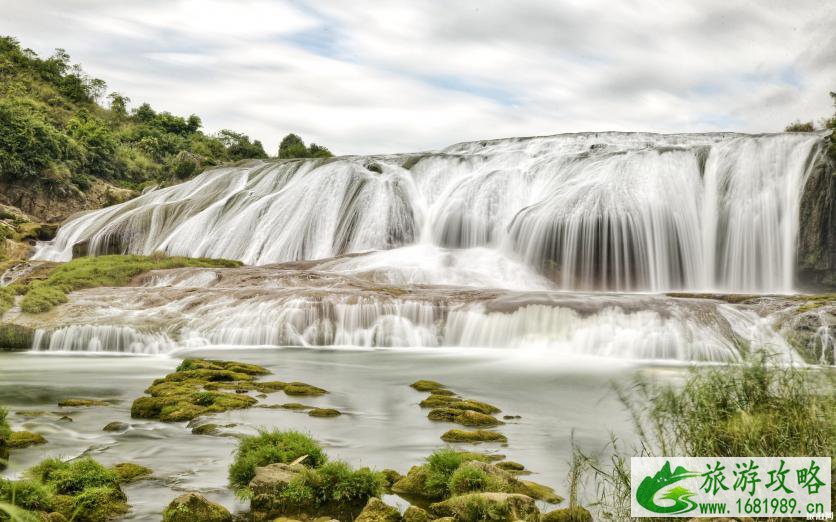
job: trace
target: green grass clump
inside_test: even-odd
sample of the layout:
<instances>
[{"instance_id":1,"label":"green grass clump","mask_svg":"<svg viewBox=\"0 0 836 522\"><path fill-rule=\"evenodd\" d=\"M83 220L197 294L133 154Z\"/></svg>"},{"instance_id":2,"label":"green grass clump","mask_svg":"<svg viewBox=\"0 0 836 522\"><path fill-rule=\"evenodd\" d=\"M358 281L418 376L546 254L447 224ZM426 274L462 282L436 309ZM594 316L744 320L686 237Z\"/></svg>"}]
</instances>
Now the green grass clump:
<instances>
[{"instance_id":1,"label":"green grass clump","mask_svg":"<svg viewBox=\"0 0 836 522\"><path fill-rule=\"evenodd\" d=\"M235 489L245 489L254 476L256 468L276 463L290 463L301 457L306 456L302 464L314 468L321 466L328 460L320 445L312 438L297 431L262 431L256 436L244 437L240 443L234 461L229 470L229 481Z\"/></svg>"},{"instance_id":2,"label":"green grass clump","mask_svg":"<svg viewBox=\"0 0 836 522\"><path fill-rule=\"evenodd\" d=\"M117 487L119 482L119 475L114 471L103 466L88 456L79 459L67 462L56 459L47 459L30 470L30 476L54 488L57 494L75 495L89 488L108 487Z\"/></svg>"},{"instance_id":3,"label":"green grass clump","mask_svg":"<svg viewBox=\"0 0 836 522\"><path fill-rule=\"evenodd\" d=\"M500 492L505 490L505 484L495 478L490 476L482 469L469 463L465 463L453 472L449 480L449 492L453 495L459 495L472 492L481 492L485 491Z\"/></svg>"},{"instance_id":4,"label":"green grass clump","mask_svg":"<svg viewBox=\"0 0 836 522\"><path fill-rule=\"evenodd\" d=\"M0 406L0 441L4 441L8 438L11 433L11 429L7 419L8 415L8 410Z\"/></svg>"},{"instance_id":5,"label":"green grass clump","mask_svg":"<svg viewBox=\"0 0 836 522\"><path fill-rule=\"evenodd\" d=\"M326 462L318 469L307 469L291 481L281 493L281 500L290 507L317 507L329 504L344 505L364 504L369 498L379 496L383 488L383 479L382 475L367 468L352 470L348 464L340 461Z\"/></svg>"},{"instance_id":6,"label":"green grass clump","mask_svg":"<svg viewBox=\"0 0 836 522\"><path fill-rule=\"evenodd\" d=\"M0 501L6 502L22 509L34 511L50 511L53 507L53 494L49 487L36 480L21 480L13 481L0 479Z\"/></svg>"},{"instance_id":7,"label":"green grass clump","mask_svg":"<svg viewBox=\"0 0 836 522\"><path fill-rule=\"evenodd\" d=\"M640 435L648 447L655 448L664 455L761 456L779 456L832 455L836 450L836 400L833 377L816 369L775 366L763 355L746 364L726 367L694 370L681 388L638 381L632 394L622 392L622 398L632 413Z\"/></svg>"},{"instance_id":8,"label":"green grass clump","mask_svg":"<svg viewBox=\"0 0 836 522\"><path fill-rule=\"evenodd\" d=\"M450 481L452 477L462 464L468 461L466 455L449 448L443 448L436 451L426 458L426 468L427 472L426 481L426 490L430 497L444 498L450 495Z\"/></svg>"},{"instance_id":9,"label":"green grass clump","mask_svg":"<svg viewBox=\"0 0 836 522\"><path fill-rule=\"evenodd\" d=\"M152 270L188 267L223 268L241 266L239 261L196 258L126 255L109 255L107 256L77 258L54 269L45 280L33 282L21 301L21 310L27 313L43 313L55 306L67 301L67 294L78 289L112 286L123 286L129 284L132 278L144 272Z\"/></svg>"}]
</instances>

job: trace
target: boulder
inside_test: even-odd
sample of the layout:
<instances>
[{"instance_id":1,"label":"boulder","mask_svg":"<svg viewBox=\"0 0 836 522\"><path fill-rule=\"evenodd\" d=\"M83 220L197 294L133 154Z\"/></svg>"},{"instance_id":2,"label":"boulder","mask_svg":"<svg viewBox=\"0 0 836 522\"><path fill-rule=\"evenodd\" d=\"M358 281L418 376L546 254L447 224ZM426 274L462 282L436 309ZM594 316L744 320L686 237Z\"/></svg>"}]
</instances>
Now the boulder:
<instances>
[{"instance_id":1,"label":"boulder","mask_svg":"<svg viewBox=\"0 0 836 522\"><path fill-rule=\"evenodd\" d=\"M363 509L355 520L355 522L400 522L402 517L397 509L386 504L378 498L372 496Z\"/></svg>"},{"instance_id":2,"label":"boulder","mask_svg":"<svg viewBox=\"0 0 836 522\"><path fill-rule=\"evenodd\" d=\"M541 517L541 522L593 522L593 518L590 512L579 506L572 507L554 510L544 514ZM704 522L704 518L700 520Z\"/></svg>"},{"instance_id":3,"label":"boulder","mask_svg":"<svg viewBox=\"0 0 836 522\"><path fill-rule=\"evenodd\" d=\"M431 504L429 510L433 514L440 517L452 516L459 522L478 522L488 519L497 522L503 521L510 522L518 520L524 520L532 522L539 522L540 514L534 499L525 495L508 493L472 493L451 498L442 502Z\"/></svg>"},{"instance_id":4,"label":"boulder","mask_svg":"<svg viewBox=\"0 0 836 522\"><path fill-rule=\"evenodd\" d=\"M210 501L198 493L192 492L180 496L173 500L164 511L163 516L163 522L232 522L232 516L226 508L219 504Z\"/></svg>"},{"instance_id":5,"label":"boulder","mask_svg":"<svg viewBox=\"0 0 836 522\"><path fill-rule=\"evenodd\" d=\"M419 507L410 505L404 513L402 518L404 522L429 522L434 519L427 511Z\"/></svg>"},{"instance_id":6,"label":"boulder","mask_svg":"<svg viewBox=\"0 0 836 522\"><path fill-rule=\"evenodd\" d=\"M254 478L249 482L249 487L252 492L251 507L253 511L268 513L281 511L282 507L280 499L280 495L291 481L306 469L300 464L291 464L275 463L262 467L256 468Z\"/></svg>"},{"instance_id":7,"label":"boulder","mask_svg":"<svg viewBox=\"0 0 836 522\"><path fill-rule=\"evenodd\" d=\"M130 428L127 423L116 421L109 423L102 428L102 430L108 432L125 431Z\"/></svg>"}]
</instances>

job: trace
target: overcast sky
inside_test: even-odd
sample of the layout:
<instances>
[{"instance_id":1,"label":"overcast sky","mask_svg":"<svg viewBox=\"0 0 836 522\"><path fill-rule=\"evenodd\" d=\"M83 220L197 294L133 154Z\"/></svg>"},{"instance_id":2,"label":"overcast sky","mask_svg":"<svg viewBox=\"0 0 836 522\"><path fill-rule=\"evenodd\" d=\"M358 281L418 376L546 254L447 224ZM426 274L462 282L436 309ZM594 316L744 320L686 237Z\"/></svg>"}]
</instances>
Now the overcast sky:
<instances>
[{"instance_id":1,"label":"overcast sky","mask_svg":"<svg viewBox=\"0 0 836 522\"><path fill-rule=\"evenodd\" d=\"M145 0L0 0L0 33L13 36L43 56L61 46L92 75L131 98L133 107L146 101L157 109L184 115L198 113L209 132L229 127L260 139L272 155L282 135L294 131L341 154L428 150L475 139L605 130L676 132L727 130L750 132L779 132L791 119L817 119L834 111L827 92L836 88L836 1L639 0L435 1Z\"/></svg>"}]
</instances>

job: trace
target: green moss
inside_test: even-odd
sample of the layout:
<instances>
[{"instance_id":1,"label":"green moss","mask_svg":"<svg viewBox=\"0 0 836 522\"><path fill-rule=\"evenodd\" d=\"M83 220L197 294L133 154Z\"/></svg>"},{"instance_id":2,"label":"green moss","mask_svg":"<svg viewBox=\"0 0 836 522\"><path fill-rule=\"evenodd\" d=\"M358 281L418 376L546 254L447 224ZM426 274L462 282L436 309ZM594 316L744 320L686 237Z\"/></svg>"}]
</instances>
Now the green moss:
<instances>
[{"instance_id":1,"label":"green moss","mask_svg":"<svg viewBox=\"0 0 836 522\"><path fill-rule=\"evenodd\" d=\"M145 390L152 397L140 397L133 402L131 409L132 416L138 418L152 418L167 422L174 422L191 420L201 415L251 407L257 403L256 399L246 394L247 389L255 388L252 382L258 375L269 373L267 369L260 366L230 361L223 361L196 359L190 359L183 362L175 372L169 374L164 378L155 380L153 384ZM236 393L224 392L220 389L234 389Z\"/></svg>"},{"instance_id":2,"label":"green moss","mask_svg":"<svg viewBox=\"0 0 836 522\"><path fill-rule=\"evenodd\" d=\"M440 408L431 410L428 415L428 420L439 421L452 422L471 427L491 427L500 425L504 423L489 415L470 410L462 410L449 407L445 408Z\"/></svg>"},{"instance_id":3,"label":"green moss","mask_svg":"<svg viewBox=\"0 0 836 522\"><path fill-rule=\"evenodd\" d=\"M461 400L449 404L449 407L454 409L467 410L478 412L484 414L492 414L500 412L501 410L495 406L487 403L473 400Z\"/></svg>"},{"instance_id":4,"label":"green moss","mask_svg":"<svg viewBox=\"0 0 836 522\"><path fill-rule=\"evenodd\" d=\"M294 382L286 385L283 389L285 394L293 396L315 396L329 393L325 390L305 383L298 382Z\"/></svg>"},{"instance_id":5,"label":"green moss","mask_svg":"<svg viewBox=\"0 0 836 522\"><path fill-rule=\"evenodd\" d=\"M435 381L427 380L419 380L409 385L414 389L418 391L425 392L432 392L430 391L446 388L446 386L442 384Z\"/></svg>"},{"instance_id":6,"label":"green moss","mask_svg":"<svg viewBox=\"0 0 836 522\"><path fill-rule=\"evenodd\" d=\"M180 496L173 500L166 508L163 513L163 522L232 522L232 517L228 510L219 504L209 501L199 494L192 492Z\"/></svg>"},{"instance_id":7,"label":"green moss","mask_svg":"<svg viewBox=\"0 0 836 522\"><path fill-rule=\"evenodd\" d=\"M0 351L18 351L29 350L32 346L34 335L34 330L27 327L15 324L0 324Z\"/></svg>"},{"instance_id":8,"label":"green moss","mask_svg":"<svg viewBox=\"0 0 836 522\"><path fill-rule=\"evenodd\" d=\"M324 418L340 416L342 414L337 410L332 408L314 408L307 412L309 416L316 417Z\"/></svg>"},{"instance_id":9,"label":"green moss","mask_svg":"<svg viewBox=\"0 0 836 522\"><path fill-rule=\"evenodd\" d=\"M507 522L522 520L530 522L539 522L539 511L531 498L522 495L499 493L473 493L459 496L431 505L430 510L435 516L453 516L457 522L482 522L486 521Z\"/></svg>"},{"instance_id":10,"label":"green moss","mask_svg":"<svg viewBox=\"0 0 836 522\"><path fill-rule=\"evenodd\" d=\"M483 469L471 463L464 463L455 470L449 479L449 492L453 495L459 495L472 492L493 491L504 491L505 485L503 482L490 475Z\"/></svg>"},{"instance_id":11,"label":"green moss","mask_svg":"<svg viewBox=\"0 0 836 522\"><path fill-rule=\"evenodd\" d=\"M117 487L100 486L86 488L74 497L72 509L72 520L80 522L98 522L116 518L129 510L125 494Z\"/></svg>"},{"instance_id":12,"label":"green moss","mask_svg":"<svg viewBox=\"0 0 836 522\"><path fill-rule=\"evenodd\" d=\"M505 461L494 464L499 468L504 470L513 472L524 471L525 467L521 464L513 461Z\"/></svg>"},{"instance_id":13,"label":"green moss","mask_svg":"<svg viewBox=\"0 0 836 522\"><path fill-rule=\"evenodd\" d=\"M262 431L256 436L244 437L239 444L233 463L230 467L229 474L230 482L234 488L239 489L245 488L253 478L256 468L275 463L290 463L301 457L306 456L303 462L306 466L315 467L320 466L326 462L327 458L320 445L310 437L297 431Z\"/></svg>"},{"instance_id":14,"label":"green moss","mask_svg":"<svg viewBox=\"0 0 836 522\"><path fill-rule=\"evenodd\" d=\"M305 410L312 409L315 407L305 405L300 403L286 403L279 405L280 408L292 410Z\"/></svg>"},{"instance_id":15,"label":"green moss","mask_svg":"<svg viewBox=\"0 0 836 522\"><path fill-rule=\"evenodd\" d=\"M469 431L457 429L446 431L441 437L442 441L453 443L468 443L491 442L507 443L507 438L500 433L488 430L481 430Z\"/></svg>"},{"instance_id":16,"label":"green moss","mask_svg":"<svg viewBox=\"0 0 836 522\"><path fill-rule=\"evenodd\" d=\"M58 404L59 407L84 407L103 406L107 406L110 404L104 400L90 399L72 398L60 401Z\"/></svg>"},{"instance_id":17,"label":"green moss","mask_svg":"<svg viewBox=\"0 0 836 522\"><path fill-rule=\"evenodd\" d=\"M366 468L354 470L344 462L332 460L315 469L306 468L298 476L294 478L280 494L283 504L293 511L313 509L326 505L344 506L357 505L362 505L367 502L369 498L379 496L383 488L384 480L381 475Z\"/></svg>"},{"instance_id":18,"label":"green moss","mask_svg":"<svg viewBox=\"0 0 836 522\"><path fill-rule=\"evenodd\" d=\"M423 408L434 408L447 407L451 404L456 403L462 401L457 397L446 396L440 395L431 395L428 398L421 401L419 405Z\"/></svg>"},{"instance_id":19,"label":"green moss","mask_svg":"<svg viewBox=\"0 0 836 522\"><path fill-rule=\"evenodd\" d=\"M541 516L541 522L593 522L593 518L590 512L579 506L565 508L555 510L545 513Z\"/></svg>"},{"instance_id":20,"label":"green moss","mask_svg":"<svg viewBox=\"0 0 836 522\"><path fill-rule=\"evenodd\" d=\"M220 430L218 425L213 423L208 423L192 428L192 434L199 435L213 435L218 434Z\"/></svg>"},{"instance_id":21,"label":"green moss","mask_svg":"<svg viewBox=\"0 0 836 522\"><path fill-rule=\"evenodd\" d=\"M48 441L41 435L36 433L25 431L17 431L10 434L7 439L7 447L20 449L35 445L44 444Z\"/></svg>"},{"instance_id":22,"label":"green moss","mask_svg":"<svg viewBox=\"0 0 836 522\"><path fill-rule=\"evenodd\" d=\"M151 475L153 471L147 467L132 463L118 463L112 469L116 474L120 483L132 482L144 478L146 478Z\"/></svg>"},{"instance_id":23,"label":"green moss","mask_svg":"<svg viewBox=\"0 0 836 522\"><path fill-rule=\"evenodd\" d=\"M111 255L107 256L77 258L54 269L45 280L33 282L21 302L21 311L28 313L41 313L47 311L56 305L66 302L68 293L80 289L106 286L110 287L127 285L135 276L150 270L186 267L231 267L240 266L240 262L225 260L197 259L178 257L144 256L128 255Z\"/></svg>"},{"instance_id":24,"label":"green moss","mask_svg":"<svg viewBox=\"0 0 836 522\"><path fill-rule=\"evenodd\" d=\"M13 307L15 298L15 292L11 289L7 287L0 287L0 319L4 315L6 311ZM6 238L2 238L3 240Z\"/></svg>"},{"instance_id":25,"label":"green moss","mask_svg":"<svg viewBox=\"0 0 836 522\"><path fill-rule=\"evenodd\" d=\"M370 498L361 512L355 520L355 522L401 522L401 515L397 508L388 505L376 497Z\"/></svg>"}]
</instances>

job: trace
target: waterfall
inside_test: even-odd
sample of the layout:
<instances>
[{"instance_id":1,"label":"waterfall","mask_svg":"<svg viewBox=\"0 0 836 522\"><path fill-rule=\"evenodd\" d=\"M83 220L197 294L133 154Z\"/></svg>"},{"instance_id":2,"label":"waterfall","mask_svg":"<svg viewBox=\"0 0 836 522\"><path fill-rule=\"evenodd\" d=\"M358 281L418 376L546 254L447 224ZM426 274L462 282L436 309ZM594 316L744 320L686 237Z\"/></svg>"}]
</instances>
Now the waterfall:
<instances>
[{"instance_id":1,"label":"waterfall","mask_svg":"<svg viewBox=\"0 0 836 522\"><path fill-rule=\"evenodd\" d=\"M145 193L134 200L79 216L61 227L54 242L39 246L35 259L66 261L79 254L150 253L237 259L252 265L327 258L366 251L394 251L405 247L459 249L483 249L524 268L517 287L550 284L563 290L662 291L672 290L777 293L792 292L801 195L809 169L820 150L821 134L795 133L766 135L708 134L586 133L458 144L436 153L302 160L266 160L210 170L185 183ZM364 260L384 271L385 256ZM472 260L474 273L486 274L477 258Z\"/></svg>"}]
</instances>

